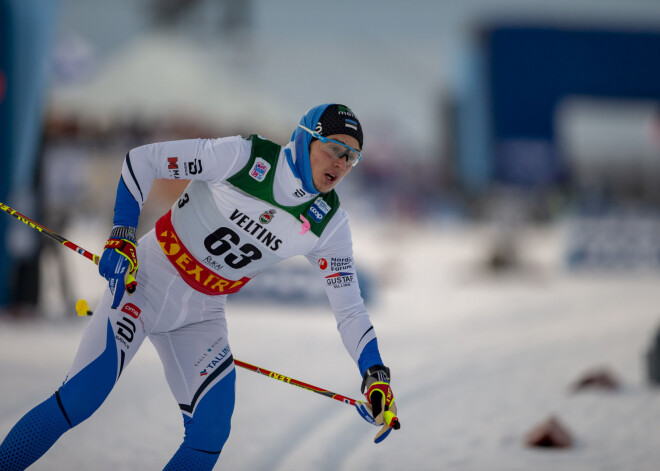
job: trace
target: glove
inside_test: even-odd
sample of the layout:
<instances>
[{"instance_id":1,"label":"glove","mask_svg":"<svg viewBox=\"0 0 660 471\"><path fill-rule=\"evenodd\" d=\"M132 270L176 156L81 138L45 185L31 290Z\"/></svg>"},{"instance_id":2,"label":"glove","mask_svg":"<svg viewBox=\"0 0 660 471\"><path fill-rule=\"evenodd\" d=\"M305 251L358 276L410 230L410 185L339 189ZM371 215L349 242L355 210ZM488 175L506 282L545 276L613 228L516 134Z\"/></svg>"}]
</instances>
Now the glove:
<instances>
[{"instance_id":1,"label":"glove","mask_svg":"<svg viewBox=\"0 0 660 471\"><path fill-rule=\"evenodd\" d=\"M377 426L382 426L374 439L374 443L379 443L385 439L393 429L397 430L400 428L400 424L396 416L397 410L395 403L395 399L389 384L390 378L390 369L382 365L375 365L367 370L364 375L361 390L368 402L361 404L361 407L356 406L361 415L369 422Z\"/></svg>"},{"instance_id":2,"label":"glove","mask_svg":"<svg viewBox=\"0 0 660 471\"><path fill-rule=\"evenodd\" d=\"M99 262L99 273L108 280L110 290L113 295L113 301L111 308L116 309L120 303L125 291L131 294L135 291L137 284L135 277L137 272L138 266L135 238L136 229L132 227L122 226L116 226L113 229L108 240L105 245L103 253Z\"/></svg>"}]
</instances>

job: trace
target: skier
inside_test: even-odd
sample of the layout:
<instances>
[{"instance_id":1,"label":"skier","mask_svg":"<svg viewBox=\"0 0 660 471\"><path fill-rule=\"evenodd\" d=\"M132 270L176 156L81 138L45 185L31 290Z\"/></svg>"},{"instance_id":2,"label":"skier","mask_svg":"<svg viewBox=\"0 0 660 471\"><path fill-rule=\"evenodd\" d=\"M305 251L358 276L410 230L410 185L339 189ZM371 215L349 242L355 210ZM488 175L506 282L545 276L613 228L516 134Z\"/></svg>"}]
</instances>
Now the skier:
<instances>
[{"instance_id":1,"label":"skier","mask_svg":"<svg viewBox=\"0 0 660 471\"><path fill-rule=\"evenodd\" d=\"M235 398L235 370L228 340L225 312L226 295L237 292L257 274L274 263L296 255L303 255L313 264L329 298L345 348L356 363L362 376L361 389L372 409L369 419L381 427L374 441L382 441L391 431L384 412L397 413L389 383L390 373L381 360L376 335L361 298L354 262L348 218L333 189L361 159L363 136L361 124L349 108L339 104L326 104L311 108L302 118L285 148L259 136L173 141L146 145L131 150L125 158L117 190L113 226L99 264L99 271L109 284L86 329L71 368L62 386L49 398L30 411L12 428L0 447L0 470L23 470L42 456L62 434L91 416L104 401L146 337L153 343L163 364L169 386L183 413L185 437L164 470L212 470L228 437ZM155 178L192 180L175 204L136 245L136 229L140 212Z\"/></svg>"}]
</instances>

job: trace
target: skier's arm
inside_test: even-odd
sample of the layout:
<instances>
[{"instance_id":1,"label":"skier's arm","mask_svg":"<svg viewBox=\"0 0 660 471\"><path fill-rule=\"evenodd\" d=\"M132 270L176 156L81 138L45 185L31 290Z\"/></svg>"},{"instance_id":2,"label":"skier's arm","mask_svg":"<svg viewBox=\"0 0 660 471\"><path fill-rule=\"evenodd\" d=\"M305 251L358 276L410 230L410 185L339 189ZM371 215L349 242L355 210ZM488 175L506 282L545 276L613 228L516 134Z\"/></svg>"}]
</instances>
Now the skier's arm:
<instances>
[{"instance_id":1,"label":"skier's arm","mask_svg":"<svg viewBox=\"0 0 660 471\"><path fill-rule=\"evenodd\" d=\"M150 144L132 149L126 156L124 160L116 197L114 224L136 227L141 209L146 201L154 179L179 179L213 181L221 181L234 173L244 165L249 155L250 142L239 136L219 139L200 139L173 141Z\"/></svg>"},{"instance_id":2,"label":"skier's arm","mask_svg":"<svg viewBox=\"0 0 660 471\"><path fill-rule=\"evenodd\" d=\"M364 410L365 414L371 414L364 419L381 427L375 438L376 444L385 439L391 430L392 418L396 416L396 407L393 394L389 384L390 380L390 370L383 365L374 328L369 318L360 292L357 274L353 258L350 229L345 214L340 214L325 231L315 251L307 255L308 260L316 267L325 286L326 292L337 321L337 326L346 349L356 362L362 376L361 391L368 400L371 410Z\"/></svg>"},{"instance_id":3,"label":"skier's arm","mask_svg":"<svg viewBox=\"0 0 660 471\"><path fill-rule=\"evenodd\" d=\"M367 312L360 290L357 274L353 258L351 236L346 217L344 213L336 216L323 234L316 247L311 253L306 255L309 261L314 266L323 284L337 322L337 327L347 351L356 363L362 376L372 366L382 363L378 348L376 334Z\"/></svg>"},{"instance_id":4,"label":"skier's arm","mask_svg":"<svg viewBox=\"0 0 660 471\"><path fill-rule=\"evenodd\" d=\"M99 273L108 280L110 289L113 294L113 309L118 306L126 289L135 289L136 285L135 278L138 267L136 252L136 233L140 212L147 199L153 181L158 178L175 179L198 179L208 181L219 181L232 174L244 165L250 143L239 136L220 139L204 139L173 141L145 145L131 150L125 157L117 189L114 209L113 228L99 263Z\"/></svg>"}]
</instances>

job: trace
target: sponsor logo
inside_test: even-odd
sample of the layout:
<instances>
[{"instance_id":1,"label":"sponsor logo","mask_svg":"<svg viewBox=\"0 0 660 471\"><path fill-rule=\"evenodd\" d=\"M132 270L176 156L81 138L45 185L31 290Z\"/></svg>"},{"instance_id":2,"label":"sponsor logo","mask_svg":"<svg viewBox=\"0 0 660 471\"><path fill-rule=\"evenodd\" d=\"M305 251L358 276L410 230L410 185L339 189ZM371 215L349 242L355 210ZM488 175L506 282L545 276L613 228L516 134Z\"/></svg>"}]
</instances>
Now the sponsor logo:
<instances>
[{"instance_id":1,"label":"sponsor logo","mask_svg":"<svg viewBox=\"0 0 660 471\"><path fill-rule=\"evenodd\" d=\"M188 162L185 167L184 167L186 171L186 175L192 175L201 174L202 172L202 164L201 160L195 158L193 162Z\"/></svg>"},{"instance_id":2,"label":"sponsor logo","mask_svg":"<svg viewBox=\"0 0 660 471\"><path fill-rule=\"evenodd\" d=\"M326 259L322 258L321 257L318 261L319 268L322 270L326 270L328 267L328 263Z\"/></svg>"},{"instance_id":3,"label":"sponsor logo","mask_svg":"<svg viewBox=\"0 0 660 471\"><path fill-rule=\"evenodd\" d=\"M318 207L322 212L326 213L330 212L331 208L322 198L317 198L314 205Z\"/></svg>"},{"instance_id":4,"label":"sponsor logo","mask_svg":"<svg viewBox=\"0 0 660 471\"><path fill-rule=\"evenodd\" d=\"M306 196L306 192L302 189L300 188L293 192L293 195L298 198L301 198Z\"/></svg>"},{"instance_id":5,"label":"sponsor logo","mask_svg":"<svg viewBox=\"0 0 660 471\"><path fill-rule=\"evenodd\" d=\"M272 209L267 211L260 215L259 220L262 224L267 224L271 221L274 216L276 212L274 209Z\"/></svg>"},{"instance_id":6,"label":"sponsor logo","mask_svg":"<svg viewBox=\"0 0 660 471\"><path fill-rule=\"evenodd\" d=\"M230 347L226 346L221 352L212 359L200 373L200 376L205 376L210 372L227 357L230 353Z\"/></svg>"},{"instance_id":7,"label":"sponsor logo","mask_svg":"<svg viewBox=\"0 0 660 471\"><path fill-rule=\"evenodd\" d=\"M341 271L345 271L353 269L353 257L346 257L340 258L332 257L330 260L330 269L335 272Z\"/></svg>"},{"instance_id":8,"label":"sponsor logo","mask_svg":"<svg viewBox=\"0 0 660 471\"><path fill-rule=\"evenodd\" d=\"M343 106L338 106L338 114L344 117L344 123L345 127L357 131L358 129L358 123L356 118L354 114L350 108Z\"/></svg>"},{"instance_id":9,"label":"sponsor logo","mask_svg":"<svg viewBox=\"0 0 660 471\"><path fill-rule=\"evenodd\" d=\"M164 253L185 281L196 290L206 294L213 295L227 294L237 292L250 278L245 277L235 281L224 278L200 264L180 241L171 224L171 216L169 212L156 222L156 237Z\"/></svg>"},{"instance_id":10,"label":"sponsor logo","mask_svg":"<svg viewBox=\"0 0 660 471\"><path fill-rule=\"evenodd\" d=\"M180 173L178 163L178 157L170 157L166 160L168 160L168 171L171 177L175 179L181 178L180 177Z\"/></svg>"},{"instance_id":11,"label":"sponsor logo","mask_svg":"<svg viewBox=\"0 0 660 471\"><path fill-rule=\"evenodd\" d=\"M261 158L257 158L253 167L249 173L250 176L259 182L263 181L271 167L270 164Z\"/></svg>"},{"instance_id":12,"label":"sponsor logo","mask_svg":"<svg viewBox=\"0 0 660 471\"><path fill-rule=\"evenodd\" d=\"M135 323L129 317L123 316L121 320L116 322L118 328L115 337L116 340L122 344L128 349L133 339L137 329Z\"/></svg>"},{"instance_id":13,"label":"sponsor logo","mask_svg":"<svg viewBox=\"0 0 660 471\"><path fill-rule=\"evenodd\" d=\"M273 372L271 372L267 375L270 377L277 380L298 386L296 383L291 383L292 378ZM299 387L303 387L301 386L299 386Z\"/></svg>"},{"instance_id":14,"label":"sponsor logo","mask_svg":"<svg viewBox=\"0 0 660 471\"><path fill-rule=\"evenodd\" d=\"M181 245L176 235L172 232L167 230L158 234L159 243L164 252L180 273L190 283L197 289L208 294L226 294L232 292L243 285L246 281L242 280L235 281L228 280L210 271L203 266L198 264L194 258Z\"/></svg>"},{"instance_id":15,"label":"sponsor logo","mask_svg":"<svg viewBox=\"0 0 660 471\"><path fill-rule=\"evenodd\" d=\"M38 225L29 219L24 217L8 206L4 204L0 204L0 210L7 212L21 221L34 229L38 230L39 232L43 232L43 228Z\"/></svg>"},{"instance_id":16,"label":"sponsor logo","mask_svg":"<svg viewBox=\"0 0 660 471\"><path fill-rule=\"evenodd\" d=\"M254 237L265 246L274 251L277 251L282 243L282 240L255 221L237 209L235 209L229 219L234 222L237 226Z\"/></svg>"},{"instance_id":17,"label":"sponsor logo","mask_svg":"<svg viewBox=\"0 0 660 471\"><path fill-rule=\"evenodd\" d=\"M332 274L325 277L327 286L331 286L334 288L341 288L346 286L350 286L353 281L355 276L354 273L346 272L338 272L333 274Z\"/></svg>"},{"instance_id":18,"label":"sponsor logo","mask_svg":"<svg viewBox=\"0 0 660 471\"><path fill-rule=\"evenodd\" d=\"M194 365L196 367L205 360L208 356L213 350L213 348L219 344L223 339L223 337L219 337L216 341L207 348L197 360Z\"/></svg>"},{"instance_id":19,"label":"sponsor logo","mask_svg":"<svg viewBox=\"0 0 660 471\"><path fill-rule=\"evenodd\" d=\"M129 315L135 319L136 319L140 316L141 310L135 305L131 303L127 303L122 307L121 311Z\"/></svg>"},{"instance_id":20,"label":"sponsor logo","mask_svg":"<svg viewBox=\"0 0 660 471\"><path fill-rule=\"evenodd\" d=\"M322 220L332 208L319 196L314 202L308 210L307 214L311 216L317 223L322 221Z\"/></svg>"},{"instance_id":21,"label":"sponsor logo","mask_svg":"<svg viewBox=\"0 0 660 471\"><path fill-rule=\"evenodd\" d=\"M345 106L341 105L339 106L338 107L338 114L341 115L348 116L354 119L355 119L355 116L351 109Z\"/></svg>"},{"instance_id":22,"label":"sponsor logo","mask_svg":"<svg viewBox=\"0 0 660 471\"><path fill-rule=\"evenodd\" d=\"M212 269L220 271L224 266L223 264L216 262L218 261L213 260L211 256L207 256L206 258L202 260L202 264L203 263Z\"/></svg>"}]
</instances>

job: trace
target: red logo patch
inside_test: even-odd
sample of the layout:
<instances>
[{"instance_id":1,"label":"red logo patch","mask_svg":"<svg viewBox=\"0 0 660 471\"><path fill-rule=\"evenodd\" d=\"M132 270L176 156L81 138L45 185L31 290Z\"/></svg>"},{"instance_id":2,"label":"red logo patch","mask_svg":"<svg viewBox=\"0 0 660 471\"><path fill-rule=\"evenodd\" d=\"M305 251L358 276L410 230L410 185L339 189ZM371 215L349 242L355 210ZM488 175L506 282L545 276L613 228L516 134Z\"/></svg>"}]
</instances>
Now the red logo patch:
<instances>
[{"instance_id":1,"label":"red logo patch","mask_svg":"<svg viewBox=\"0 0 660 471\"><path fill-rule=\"evenodd\" d=\"M319 267L321 270L326 270L328 266L328 263L326 259L322 258L321 257L318 261Z\"/></svg>"},{"instance_id":2,"label":"red logo patch","mask_svg":"<svg viewBox=\"0 0 660 471\"><path fill-rule=\"evenodd\" d=\"M127 314L136 319L138 319L141 312L141 310L135 305L131 303L127 303L122 307L121 311Z\"/></svg>"}]
</instances>

